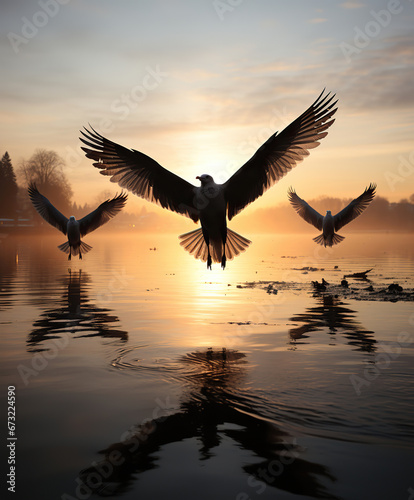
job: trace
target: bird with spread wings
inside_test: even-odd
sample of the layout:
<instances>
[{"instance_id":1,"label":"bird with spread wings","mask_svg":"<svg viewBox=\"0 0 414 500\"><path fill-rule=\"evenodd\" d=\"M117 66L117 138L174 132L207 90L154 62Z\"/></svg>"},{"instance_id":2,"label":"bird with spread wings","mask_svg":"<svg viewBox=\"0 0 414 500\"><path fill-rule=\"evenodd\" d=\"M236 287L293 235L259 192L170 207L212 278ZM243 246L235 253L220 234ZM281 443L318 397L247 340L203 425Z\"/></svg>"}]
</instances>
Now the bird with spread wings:
<instances>
[{"instance_id":1,"label":"bird with spread wings","mask_svg":"<svg viewBox=\"0 0 414 500\"><path fill-rule=\"evenodd\" d=\"M244 208L259 197L308 155L310 150L318 146L334 121L333 116L337 110L335 96L323 91L313 104L280 133L276 132L260 147L250 159L223 184L216 184L210 175L204 174L196 177L202 185L196 186L164 168L152 158L139 151L126 148L106 138L92 128L81 131L82 135L81 140L86 147L82 147L87 157L95 161L93 165L99 169L101 174L140 197L158 204L162 207L191 218L195 222L200 221L202 227L180 236L182 246L191 254L207 263L207 267L211 269L212 262L220 262L223 269L226 265L226 260L230 260L248 247L251 241L238 234L227 227L227 223Z\"/></svg>"},{"instance_id":2,"label":"bird with spread wings","mask_svg":"<svg viewBox=\"0 0 414 500\"><path fill-rule=\"evenodd\" d=\"M321 245L330 247L341 242L345 237L335 233L345 225L349 223L361 214L368 206L375 196L376 184L372 183L360 196L351 201L346 207L333 216L330 210L327 211L325 216L323 216L313 208L304 200L300 198L292 188L288 191L289 199L293 207L300 216L307 222L323 232L312 240Z\"/></svg>"},{"instance_id":3,"label":"bird with spread wings","mask_svg":"<svg viewBox=\"0 0 414 500\"><path fill-rule=\"evenodd\" d=\"M123 209L127 199L127 194L116 195L113 199L104 201L93 211L81 219L77 220L73 215L68 219L57 209L56 209L48 199L39 192L35 184L33 183L28 186L28 194L35 208L41 217L50 224L62 232L69 240L58 246L60 250L68 254L68 260L71 260L72 255L79 255L79 259L82 259L82 253L86 253L93 248L81 240L82 237L98 228L107 222Z\"/></svg>"}]
</instances>

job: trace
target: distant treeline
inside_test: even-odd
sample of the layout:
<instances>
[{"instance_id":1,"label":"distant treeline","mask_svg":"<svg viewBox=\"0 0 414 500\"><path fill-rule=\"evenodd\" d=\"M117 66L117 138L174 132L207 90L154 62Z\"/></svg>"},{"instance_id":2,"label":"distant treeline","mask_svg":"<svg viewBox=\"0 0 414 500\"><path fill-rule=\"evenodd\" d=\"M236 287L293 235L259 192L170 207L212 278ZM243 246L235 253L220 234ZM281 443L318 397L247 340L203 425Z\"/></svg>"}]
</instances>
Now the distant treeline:
<instances>
[{"instance_id":1,"label":"distant treeline","mask_svg":"<svg viewBox=\"0 0 414 500\"><path fill-rule=\"evenodd\" d=\"M17 177L14 170L11 159L7 152L0 159L0 219L28 219L34 225L43 227L45 231L54 229L42 220L31 204L27 194L27 187L30 182L36 183L39 191L52 201L65 216L75 215L78 219L89 213L105 200L114 196L108 191L103 191L89 204L79 205L72 201L73 191L70 183L64 171L64 162L54 151L38 150L27 160L21 160L17 169ZM391 204L385 197L377 196L360 217L353 221L347 231L387 231L414 232L414 193L409 198ZM271 232L280 233L315 232L313 228L299 217L290 204L286 202L273 207L253 210L253 206L230 223L237 230L266 233ZM107 229L126 228L137 231L170 232L184 232L191 229L191 222L179 215L164 211L153 209L151 204L145 203L139 213L128 213L128 206L108 225ZM352 200L329 197L322 197L307 202L323 215L329 210L334 214L338 212Z\"/></svg>"}]
</instances>

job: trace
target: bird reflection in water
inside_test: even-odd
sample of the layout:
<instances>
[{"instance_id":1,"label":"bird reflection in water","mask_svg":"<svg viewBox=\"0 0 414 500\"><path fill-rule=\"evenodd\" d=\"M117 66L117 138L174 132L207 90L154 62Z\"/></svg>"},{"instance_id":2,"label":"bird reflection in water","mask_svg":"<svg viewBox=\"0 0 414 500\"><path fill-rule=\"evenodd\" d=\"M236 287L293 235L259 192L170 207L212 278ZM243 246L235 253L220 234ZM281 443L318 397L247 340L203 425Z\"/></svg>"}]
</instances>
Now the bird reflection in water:
<instances>
[{"instance_id":1,"label":"bird reflection in water","mask_svg":"<svg viewBox=\"0 0 414 500\"><path fill-rule=\"evenodd\" d=\"M123 342L127 342L128 336L127 332L114 328L114 324L118 322L119 318L111 313L109 309L101 308L90 302L87 293L87 286L90 281L88 275L80 270L74 271L69 270L69 274L61 279L63 294L61 298L53 308L45 310L39 319L33 323L33 329L27 338L28 352L36 352L48 350L44 342L49 340L61 338L65 334L72 334L74 338L79 338L99 336L106 338L116 338Z\"/></svg>"},{"instance_id":2,"label":"bird reflection in water","mask_svg":"<svg viewBox=\"0 0 414 500\"><path fill-rule=\"evenodd\" d=\"M159 467L159 453L167 445L192 438L199 446L199 461L210 460L221 453L218 448L223 441L231 440L240 448L251 452L251 462L241 466L246 476L246 488L250 488L253 495L261 493L268 487L315 498L338 500L326 488L326 483L336 479L325 466L305 460L304 451L297 443L295 437L278 427L265 408L270 406L270 402L246 390L240 389L247 367L246 355L237 351L224 349L220 350L209 349L205 351L188 353L176 362L176 371L184 386L183 395L178 409L170 410L162 416L148 420L143 424L132 428L122 436L123 440L112 444L99 452L105 457L81 471L77 480L85 492L95 493L100 496L119 496L133 488L133 482L139 479L140 474Z\"/></svg>"},{"instance_id":3,"label":"bird reflection in water","mask_svg":"<svg viewBox=\"0 0 414 500\"><path fill-rule=\"evenodd\" d=\"M356 350L370 353L376 351L376 341L373 337L374 332L366 330L361 323L355 320L356 312L348 307L338 298L329 294L319 294L315 296L318 303L316 306L307 308L305 313L295 315L289 320L295 323L303 323L299 326L289 329L289 334L294 344L298 341L302 339L308 338L309 334L313 332L327 330L330 335L334 335L340 331L348 340L348 344L356 347Z\"/></svg>"}]
</instances>

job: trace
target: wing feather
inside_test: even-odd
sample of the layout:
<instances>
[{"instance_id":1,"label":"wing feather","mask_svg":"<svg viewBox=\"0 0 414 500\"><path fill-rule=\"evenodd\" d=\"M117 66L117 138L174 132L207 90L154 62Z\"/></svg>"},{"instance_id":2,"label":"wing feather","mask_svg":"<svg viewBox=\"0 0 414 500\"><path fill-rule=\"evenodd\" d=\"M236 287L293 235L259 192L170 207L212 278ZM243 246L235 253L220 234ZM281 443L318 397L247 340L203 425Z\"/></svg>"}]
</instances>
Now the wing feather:
<instances>
[{"instance_id":1,"label":"wing feather","mask_svg":"<svg viewBox=\"0 0 414 500\"><path fill-rule=\"evenodd\" d=\"M360 196L353 200L342 210L335 215L334 218L335 231L337 231L360 215L367 207L373 199L375 197L376 185L375 183L371 183Z\"/></svg>"},{"instance_id":2,"label":"wing feather","mask_svg":"<svg viewBox=\"0 0 414 500\"><path fill-rule=\"evenodd\" d=\"M337 110L335 96L329 93L324 96L324 90L311 106L280 133L273 134L239 170L228 179L224 186L226 198L228 202L228 215L229 221L249 204L261 195L301 161L309 154L309 150L319 146L319 141L327 135L326 131L334 121L332 117Z\"/></svg>"},{"instance_id":3,"label":"wing feather","mask_svg":"<svg viewBox=\"0 0 414 500\"><path fill-rule=\"evenodd\" d=\"M292 205L298 214L307 222L315 227L319 230L322 230L323 222L323 216L309 205L308 203L299 197L293 189L294 188L289 188L288 194L289 200Z\"/></svg>"},{"instance_id":4,"label":"wing feather","mask_svg":"<svg viewBox=\"0 0 414 500\"><path fill-rule=\"evenodd\" d=\"M147 200L158 204L162 207L189 217L196 221L199 217L199 212L195 206L195 186L164 168L152 158L138 151L129 149L107 139L97 132L91 126L91 131L85 128L85 132L81 131L81 140L87 147L81 147L87 157L95 161L94 166L100 169L100 173L111 177L111 182L116 182L122 187Z\"/></svg>"},{"instance_id":5,"label":"wing feather","mask_svg":"<svg viewBox=\"0 0 414 500\"><path fill-rule=\"evenodd\" d=\"M67 234L67 225L68 219L50 203L48 199L41 194L34 183L31 183L28 188L28 193L33 205L41 217L50 224L55 227L59 230L65 235Z\"/></svg>"},{"instance_id":6,"label":"wing feather","mask_svg":"<svg viewBox=\"0 0 414 500\"><path fill-rule=\"evenodd\" d=\"M127 199L127 194L120 193L120 195L116 195L113 199L105 201L101 204L93 211L81 219L79 221L80 234L83 236L91 232L107 222L123 209Z\"/></svg>"}]
</instances>

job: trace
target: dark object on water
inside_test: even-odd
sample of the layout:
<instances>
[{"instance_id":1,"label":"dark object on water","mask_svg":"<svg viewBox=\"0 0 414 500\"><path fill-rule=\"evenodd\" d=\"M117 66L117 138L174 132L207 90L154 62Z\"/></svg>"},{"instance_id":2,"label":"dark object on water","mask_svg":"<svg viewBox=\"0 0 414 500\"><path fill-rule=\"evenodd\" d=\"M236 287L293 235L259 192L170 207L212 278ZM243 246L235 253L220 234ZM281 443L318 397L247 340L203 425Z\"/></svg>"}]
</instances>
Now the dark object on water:
<instances>
[{"instance_id":1,"label":"dark object on water","mask_svg":"<svg viewBox=\"0 0 414 500\"><path fill-rule=\"evenodd\" d=\"M348 282L346 279L342 279L341 284L342 287L347 288L349 287Z\"/></svg>"},{"instance_id":2,"label":"dark object on water","mask_svg":"<svg viewBox=\"0 0 414 500\"><path fill-rule=\"evenodd\" d=\"M325 291L326 289L326 285L322 282L323 283L319 283L318 281L312 281L312 284L316 290L321 291Z\"/></svg>"},{"instance_id":3,"label":"dark object on water","mask_svg":"<svg viewBox=\"0 0 414 500\"><path fill-rule=\"evenodd\" d=\"M323 277L322 279L322 284L326 286L329 286L329 284Z\"/></svg>"},{"instance_id":4,"label":"dark object on water","mask_svg":"<svg viewBox=\"0 0 414 500\"><path fill-rule=\"evenodd\" d=\"M352 274L344 275L344 278L352 278L363 279L367 279L367 273L368 273L374 269L372 268L363 272L354 273Z\"/></svg>"},{"instance_id":5,"label":"dark object on water","mask_svg":"<svg viewBox=\"0 0 414 500\"><path fill-rule=\"evenodd\" d=\"M403 289L399 284L392 284L388 286L388 291L392 293L400 293L404 290Z\"/></svg>"},{"instance_id":6,"label":"dark object on water","mask_svg":"<svg viewBox=\"0 0 414 500\"><path fill-rule=\"evenodd\" d=\"M371 285L366 288L363 289L366 291L370 291L370 292L374 291L373 286Z\"/></svg>"}]
</instances>

